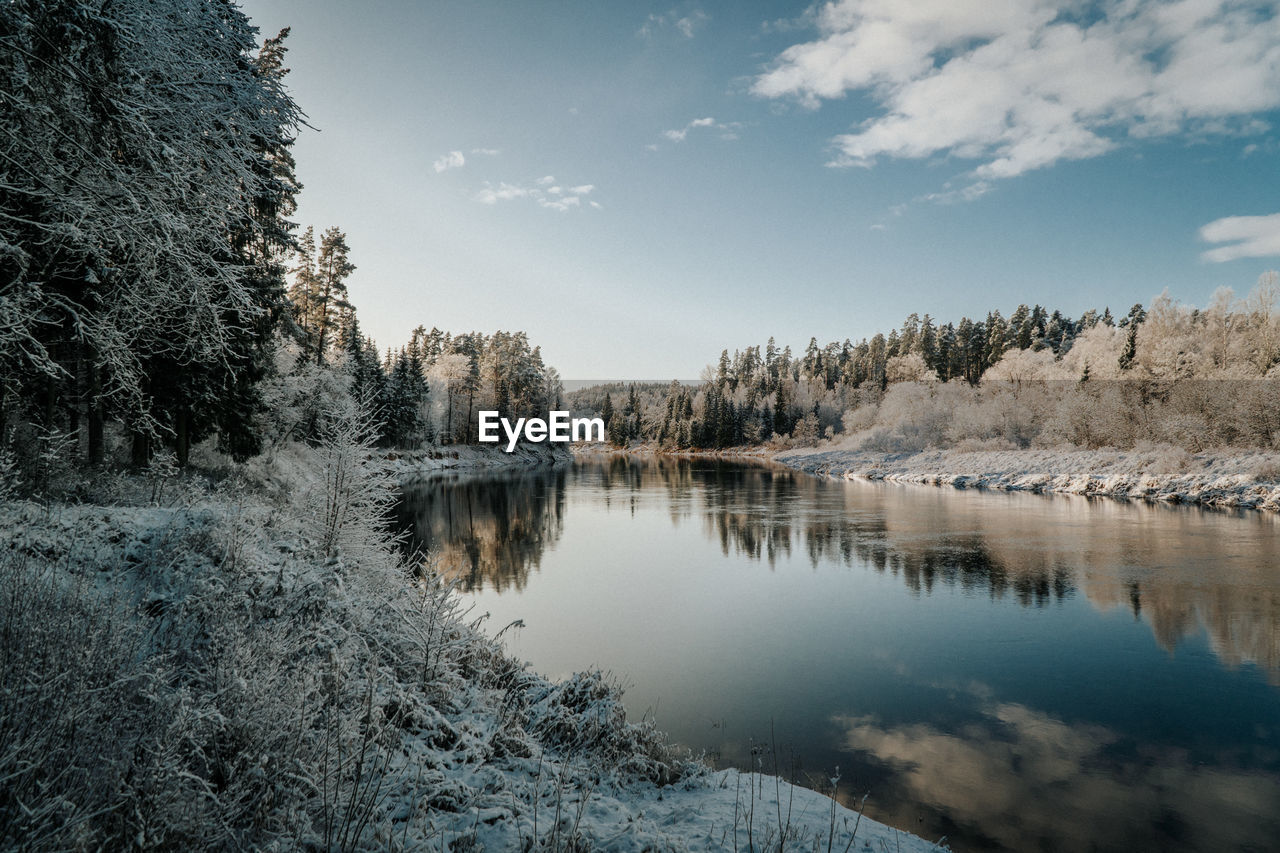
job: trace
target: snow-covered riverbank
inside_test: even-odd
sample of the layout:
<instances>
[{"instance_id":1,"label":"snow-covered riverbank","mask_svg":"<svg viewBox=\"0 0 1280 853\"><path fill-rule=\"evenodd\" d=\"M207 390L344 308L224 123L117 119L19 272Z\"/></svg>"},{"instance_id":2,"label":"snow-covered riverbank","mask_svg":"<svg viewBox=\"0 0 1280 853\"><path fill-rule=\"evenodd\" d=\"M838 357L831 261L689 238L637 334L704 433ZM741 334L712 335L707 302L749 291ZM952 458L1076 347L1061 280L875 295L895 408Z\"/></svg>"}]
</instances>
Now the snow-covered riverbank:
<instances>
[{"instance_id":1,"label":"snow-covered riverbank","mask_svg":"<svg viewBox=\"0 0 1280 853\"><path fill-rule=\"evenodd\" d=\"M1223 451L1192 454L1169 446L1123 450L1038 449L993 451L929 450L917 453L884 453L816 448L790 450L774 455L773 460L796 469L821 476L1017 491L1051 492L1280 511L1280 453L1253 451Z\"/></svg>"},{"instance_id":2,"label":"snow-covered riverbank","mask_svg":"<svg viewBox=\"0 0 1280 853\"><path fill-rule=\"evenodd\" d=\"M327 489L361 475L355 454L321 456L295 445L276 457L200 476L124 477L90 486L77 503L0 502L0 584L6 589L0 619L7 646L0 667L8 723L0 729L0 801L18 797L21 818L0 830L0 845L39 849L166 846L180 849L507 850L515 849L695 850L828 849L861 849L925 851L935 846L857 815L815 792L759 775L709 771L671 746L651 722L627 722L619 691L597 672L552 683L511 658L456 595L432 577L414 577L384 540L338 536L339 549L325 552Z\"/></svg>"}]
</instances>

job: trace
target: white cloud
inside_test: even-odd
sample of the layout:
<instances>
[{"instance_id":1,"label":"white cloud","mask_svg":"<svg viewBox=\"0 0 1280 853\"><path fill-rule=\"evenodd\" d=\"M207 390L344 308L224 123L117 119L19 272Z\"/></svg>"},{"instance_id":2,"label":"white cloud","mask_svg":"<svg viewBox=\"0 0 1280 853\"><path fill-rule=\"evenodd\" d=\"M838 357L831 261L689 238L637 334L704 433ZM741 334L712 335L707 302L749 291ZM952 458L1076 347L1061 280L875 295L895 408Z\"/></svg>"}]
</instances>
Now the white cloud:
<instances>
[{"instance_id":1,"label":"white cloud","mask_svg":"<svg viewBox=\"0 0 1280 853\"><path fill-rule=\"evenodd\" d=\"M737 122L722 123L717 121L712 117L703 117L694 119L681 128L663 131L663 136L670 141L678 143L683 142L691 130L697 128L714 128L723 131L721 138L728 140L738 139L737 130L741 128L741 123ZM650 150L656 150L656 146L650 145Z\"/></svg>"},{"instance_id":2,"label":"white cloud","mask_svg":"<svg viewBox=\"0 0 1280 853\"><path fill-rule=\"evenodd\" d=\"M945 185L943 191L926 194L917 200L939 204L954 204L960 202L967 202L975 200L991 191L993 187L990 181L978 180L957 189L952 189L950 184Z\"/></svg>"},{"instance_id":3,"label":"white cloud","mask_svg":"<svg viewBox=\"0 0 1280 853\"><path fill-rule=\"evenodd\" d=\"M578 207L580 204L580 198L576 196L570 196L561 198L550 198L544 197L537 200L540 207L562 211L566 211L573 207Z\"/></svg>"},{"instance_id":4,"label":"white cloud","mask_svg":"<svg viewBox=\"0 0 1280 853\"><path fill-rule=\"evenodd\" d=\"M497 156L502 152L498 149L488 148L474 148L469 152L474 155L487 156Z\"/></svg>"},{"instance_id":5,"label":"white cloud","mask_svg":"<svg viewBox=\"0 0 1280 853\"><path fill-rule=\"evenodd\" d=\"M546 175L527 184L513 184L501 182L496 185L486 182L476 195L475 200L484 204L492 205L502 201L512 201L520 199L532 200L538 207L563 212L582 207L584 197L596 190L593 184L584 184L566 187L556 184L554 176ZM592 208L600 209L602 205L590 200L587 204Z\"/></svg>"},{"instance_id":6,"label":"white cloud","mask_svg":"<svg viewBox=\"0 0 1280 853\"><path fill-rule=\"evenodd\" d=\"M476 200L482 203L491 205L497 202L529 197L534 192L530 188L513 185L502 182L495 187L487 183L477 195Z\"/></svg>"},{"instance_id":7,"label":"white cloud","mask_svg":"<svg viewBox=\"0 0 1280 853\"><path fill-rule=\"evenodd\" d=\"M1222 262L1243 258L1280 256L1280 213L1260 216L1237 216L1218 219L1200 228L1200 238L1207 242L1228 244L1203 252L1202 258L1209 261Z\"/></svg>"},{"instance_id":8,"label":"white cloud","mask_svg":"<svg viewBox=\"0 0 1280 853\"><path fill-rule=\"evenodd\" d=\"M684 37L689 39L694 38L695 30L710 20L710 16L701 10L695 10L689 15L684 16L676 20L674 25L681 33Z\"/></svg>"},{"instance_id":9,"label":"white cloud","mask_svg":"<svg viewBox=\"0 0 1280 853\"><path fill-rule=\"evenodd\" d=\"M711 16L702 10L696 8L684 15L675 8L664 13L650 13L637 33L646 38L652 36L658 31L669 27L674 29L687 39L694 38L696 31L710 21Z\"/></svg>"},{"instance_id":10,"label":"white cloud","mask_svg":"<svg viewBox=\"0 0 1280 853\"><path fill-rule=\"evenodd\" d=\"M450 169L461 168L466 161L462 151L454 150L436 160L433 165L434 171L438 174Z\"/></svg>"},{"instance_id":11,"label":"white cloud","mask_svg":"<svg viewBox=\"0 0 1280 853\"><path fill-rule=\"evenodd\" d=\"M1277 0L1178 0L1161 4L1147 0L1103 0L1095 4L1063 4L1046 0L839 0L823 6L817 16L819 39L790 47L751 85L754 94L768 98L794 97L809 108L856 91L871 97L879 113L832 141L836 152L831 165L871 167L880 157L923 158L944 154L980 161L973 174L979 181L1010 177L1062 161L1095 157L1123 143L1126 138L1257 131L1253 113L1280 107L1280 17Z\"/></svg>"},{"instance_id":12,"label":"white cloud","mask_svg":"<svg viewBox=\"0 0 1280 853\"><path fill-rule=\"evenodd\" d=\"M1280 793L1275 776L1226 760L1216 765L1199 763L1185 750L1173 748L1137 752L1113 747L1125 743L1125 733L1085 721L1066 721L1029 706L980 698L973 703L973 717L951 731L925 722L890 725L871 717L836 716L831 721L844 730L845 747L876 760L889 775L887 784L908 792L912 799L949 816L960 825L988 828L995 846L1026 850L1029 839L1052 839L1064 848L1085 849L1098 838L1121 839L1135 826L1153 826L1175 815L1187 847L1224 850L1267 846L1275 837L1255 819L1258 804L1274 802ZM979 696L984 687L976 684L970 691Z\"/></svg>"}]
</instances>

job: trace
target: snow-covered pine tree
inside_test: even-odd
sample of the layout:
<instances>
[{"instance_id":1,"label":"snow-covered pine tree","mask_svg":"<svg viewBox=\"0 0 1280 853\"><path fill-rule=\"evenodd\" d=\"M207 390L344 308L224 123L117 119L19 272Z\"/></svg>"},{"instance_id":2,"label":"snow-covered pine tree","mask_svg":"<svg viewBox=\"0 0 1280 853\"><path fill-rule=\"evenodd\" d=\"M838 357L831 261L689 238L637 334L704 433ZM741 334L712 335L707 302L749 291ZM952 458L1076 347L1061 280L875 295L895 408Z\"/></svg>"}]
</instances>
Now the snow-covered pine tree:
<instances>
[{"instance_id":1,"label":"snow-covered pine tree","mask_svg":"<svg viewBox=\"0 0 1280 853\"><path fill-rule=\"evenodd\" d=\"M234 373L259 363L262 326L279 303L274 251L289 228L284 220L296 189L287 152L301 115L283 88L279 41L258 52L249 19L229 0L122 0L109 4L64 0L54 3L19 2L0 5L0 87L5 105L0 120L7 165L0 206L0 383L47 427L88 424L91 452L101 449L101 418L114 414L143 436L169 436L181 450L211 418L242 424L246 400L233 394L234 406L218 411L237 386ZM144 462L150 441L134 443Z\"/></svg>"}]
</instances>

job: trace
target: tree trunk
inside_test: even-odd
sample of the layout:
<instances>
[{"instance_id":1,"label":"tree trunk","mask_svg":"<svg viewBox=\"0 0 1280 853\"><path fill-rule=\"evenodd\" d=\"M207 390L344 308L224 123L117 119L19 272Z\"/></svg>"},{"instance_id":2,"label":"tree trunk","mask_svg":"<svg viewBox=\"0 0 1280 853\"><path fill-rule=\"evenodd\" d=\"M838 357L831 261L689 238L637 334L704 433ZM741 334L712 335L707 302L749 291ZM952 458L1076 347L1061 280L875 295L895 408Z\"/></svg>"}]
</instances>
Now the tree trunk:
<instances>
[{"instance_id":1,"label":"tree trunk","mask_svg":"<svg viewBox=\"0 0 1280 853\"><path fill-rule=\"evenodd\" d=\"M69 415L68 430L75 438L75 446L78 454L81 443L81 407L85 400L86 378L85 371L84 348L82 343L76 342L74 367L72 380L73 384L70 402L68 407Z\"/></svg>"},{"instance_id":2,"label":"tree trunk","mask_svg":"<svg viewBox=\"0 0 1280 853\"><path fill-rule=\"evenodd\" d=\"M175 454L177 458L177 464L181 467L187 467L190 449L189 426L188 421L189 415L185 407L179 407L175 414Z\"/></svg>"},{"instance_id":3,"label":"tree trunk","mask_svg":"<svg viewBox=\"0 0 1280 853\"><path fill-rule=\"evenodd\" d=\"M132 431L131 461L134 467L141 468L145 467L149 464L151 451L149 435L136 431Z\"/></svg>"},{"instance_id":4,"label":"tree trunk","mask_svg":"<svg viewBox=\"0 0 1280 853\"><path fill-rule=\"evenodd\" d=\"M50 377L46 382L44 398L43 424L46 430L53 430L57 424L58 381Z\"/></svg>"},{"instance_id":5,"label":"tree trunk","mask_svg":"<svg viewBox=\"0 0 1280 853\"><path fill-rule=\"evenodd\" d=\"M96 400L91 400L88 415L88 454L90 463L97 466L103 462L104 454L104 420L100 406Z\"/></svg>"},{"instance_id":6,"label":"tree trunk","mask_svg":"<svg viewBox=\"0 0 1280 853\"><path fill-rule=\"evenodd\" d=\"M92 351L88 359L87 374L87 449L90 464L97 465L102 463L104 455L104 419L100 397L101 391L101 373L95 362Z\"/></svg>"}]
</instances>

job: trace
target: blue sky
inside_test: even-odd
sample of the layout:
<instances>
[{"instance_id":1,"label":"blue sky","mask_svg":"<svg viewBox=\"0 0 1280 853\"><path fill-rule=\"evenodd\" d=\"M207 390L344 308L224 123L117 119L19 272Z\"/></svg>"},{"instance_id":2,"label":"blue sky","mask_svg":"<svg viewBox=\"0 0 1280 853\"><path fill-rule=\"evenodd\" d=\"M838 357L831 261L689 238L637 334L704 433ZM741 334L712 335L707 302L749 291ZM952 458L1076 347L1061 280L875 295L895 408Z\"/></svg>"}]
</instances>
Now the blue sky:
<instances>
[{"instance_id":1,"label":"blue sky","mask_svg":"<svg viewBox=\"0 0 1280 853\"><path fill-rule=\"evenodd\" d=\"M836 3L366 2L246 0L243 8L267 35L290 25L289 84L313 125L297 142L301 223L344 228L358 269L349 284L364 327L383 347L402 344L417 323L453 330L525 329L565 378L691 378L720 352L777 337L779 345L867 336L897 326L909 311L952 320L1036 302L1074 314L1105 305L1120 313L1166 289L1178 300L1202 305L1219 285L1246 292L1263 271L1280 266L1280 4L1208 1L1052 3L1000 0L844 0Z\"/></svg>"}]
</instances>

